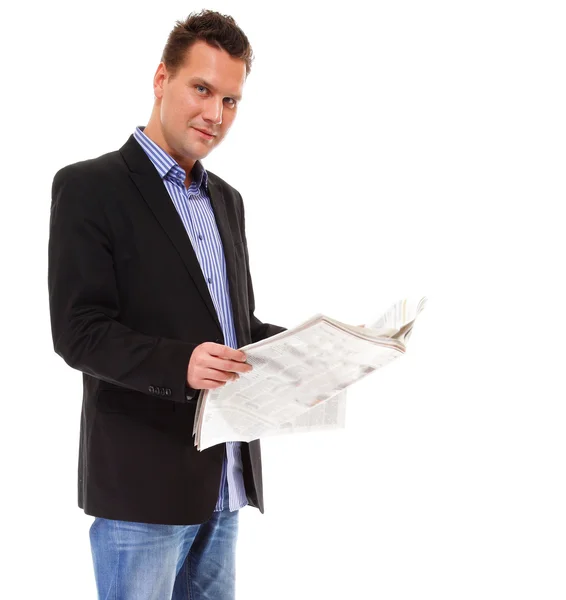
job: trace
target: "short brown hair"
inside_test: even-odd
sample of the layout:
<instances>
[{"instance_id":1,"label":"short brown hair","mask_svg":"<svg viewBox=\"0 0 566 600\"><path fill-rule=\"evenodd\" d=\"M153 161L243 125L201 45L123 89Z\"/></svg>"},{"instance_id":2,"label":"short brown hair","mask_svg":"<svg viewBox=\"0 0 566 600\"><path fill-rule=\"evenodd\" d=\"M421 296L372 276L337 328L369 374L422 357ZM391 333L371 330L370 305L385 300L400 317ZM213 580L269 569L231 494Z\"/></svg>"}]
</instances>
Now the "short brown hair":
<instances>
[{"instance_id":1,"label":"short brown hair","mask_svg":"<svg viewBox=\"0 0 566 600\"><path fill-rule=\"evenodd\" d=\"M188 51L193 44L200 40L224 50L231 56L243 60L246 66L246 76L249 75L253 58L252 48L247 37L231 16L222 14L211 10L204 10L199 13L192 13L183 21L177 21L174 28L170 33L162 54L161 60L165 65L171 78L175 77L179 68L183 65Z\"/></svg>"}]
</instances>

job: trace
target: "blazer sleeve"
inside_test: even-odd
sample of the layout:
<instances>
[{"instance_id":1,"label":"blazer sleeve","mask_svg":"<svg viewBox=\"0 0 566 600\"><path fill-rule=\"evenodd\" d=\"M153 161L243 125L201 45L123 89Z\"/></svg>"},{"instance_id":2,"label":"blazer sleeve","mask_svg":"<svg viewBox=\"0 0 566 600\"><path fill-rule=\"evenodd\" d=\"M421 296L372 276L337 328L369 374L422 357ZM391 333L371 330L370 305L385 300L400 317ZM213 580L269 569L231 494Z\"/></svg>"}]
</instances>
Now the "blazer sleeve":
<instances>
[{"instance_id":1,"label":"blazer sleeve","mask_svg":"<svg viewBox=\"0 0 566 600\"><path fill-rule=\"evenodd\" d=\"M242 196L238 193L241 204L242 225L241 232L242 230L244 252L246 264L248 295L250 321L251 337L252 343L265 339L287 330L287 328L281 326L263 322L255 316L255 303L252 280L250 269L249 258L245 228L245 214Z\"/></svg>"},{"instance_id":2,"label":"blazer sleeve","mask_svg":"<svg viewBox=\"0 0 566 600\"><path fill-rule=\"evenodd\" d=\"M58 171L53 179L48 248L48 285L51 326L54 349L71 367L102 380L155 396L163 396L170 400L184 403L187 399L186 374L191 355L198 344L147 335L124 326L117 319L120 307L114 268L109 223L100 194L93 194L84 178L79 176L70 165Z\"/></svg>"}]
</instances>

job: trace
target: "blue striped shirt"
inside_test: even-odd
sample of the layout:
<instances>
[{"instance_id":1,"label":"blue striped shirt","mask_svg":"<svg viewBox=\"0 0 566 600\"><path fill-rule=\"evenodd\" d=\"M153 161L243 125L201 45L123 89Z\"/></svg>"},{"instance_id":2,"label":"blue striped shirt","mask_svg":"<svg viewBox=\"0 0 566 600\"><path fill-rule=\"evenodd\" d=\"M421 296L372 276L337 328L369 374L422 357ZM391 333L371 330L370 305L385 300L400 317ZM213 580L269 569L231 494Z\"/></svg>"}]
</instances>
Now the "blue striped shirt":
<instances>
[{"instance_id":1,"label":"blue striped shirt","mask_svg":"<svg viewBox=\"0 0 566 600\"><path fill-rule=\"evenodd\" d=\"M237 342L230 299L225 260L222 244L207 190L208 174L198 159L191 172L191 183L188 189L185 185L186 172L170 155L143 133L144 127L140 126L134 131L134 136L157 170L180 217L194 249L210 292L224 335L225 345L237 349ZM240 442L227 442L220 483L219 494L215 511L227 508L231 511L237 510L248 504L243 480ZM229 507L223 507L224 488L228 484Z\"/></svg>"}]
</instances>

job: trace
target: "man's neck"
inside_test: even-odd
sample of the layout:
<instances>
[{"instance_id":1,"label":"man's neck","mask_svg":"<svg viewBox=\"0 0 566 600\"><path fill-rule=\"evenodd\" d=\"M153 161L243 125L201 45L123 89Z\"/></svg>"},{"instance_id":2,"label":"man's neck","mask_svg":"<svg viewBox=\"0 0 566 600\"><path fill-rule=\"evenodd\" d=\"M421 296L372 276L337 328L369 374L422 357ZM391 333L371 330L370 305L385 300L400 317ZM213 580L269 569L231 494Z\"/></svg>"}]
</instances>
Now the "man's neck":
<instances>
[{"instance_id":1,"label":"man's neck","mask_svg":"<svg viewBox=\"0 0 566 600\"><path fill-rule=\"evenodd\" d=\"M197 161L192 161L192 163L186 164L182 164L185 162L182 158L175 155L176 153L170 148L168 146L162 135L160 128L153 126L151 119L147 126L142 130L144 134L176 161L185 171L186 175L185 185L188 189L192 180L190 174L196 162Z\"/></svg>"}]
</instances>

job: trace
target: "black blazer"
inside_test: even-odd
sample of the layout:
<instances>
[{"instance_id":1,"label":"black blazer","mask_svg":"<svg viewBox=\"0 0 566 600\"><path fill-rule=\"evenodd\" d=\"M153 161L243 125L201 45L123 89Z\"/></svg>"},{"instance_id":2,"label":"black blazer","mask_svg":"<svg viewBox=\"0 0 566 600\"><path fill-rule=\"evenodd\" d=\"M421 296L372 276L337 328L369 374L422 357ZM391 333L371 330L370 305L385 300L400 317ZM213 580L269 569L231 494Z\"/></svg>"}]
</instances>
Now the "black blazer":
<instances>
[{"instance_id":1,"label":"black blazer","mask_svg":"<svg viewBox=\"0 0 566 600\"><path fill-rule=\"evenodd\" d=\"M120 150L63 167L54 177L50 220L48 282L51 322L54 350L72 367L83 372L83 398L81 418L78 475L78 504L88 515L131 521L180 525L202 523L212 515L218 496L225 443L198 453L192 435L196 404L196 392L186 385L187 366L194 348L204 341L224 342L221 327L204 276L184 226L156 169L132 134ZM286 328L259 321L254 315L254 299L245 233L242 195L219 177L208 171L208 190L224 249L236 333L240 347L277 334ZM263 512L260 440L241 444L244 480L249 504Z\"/></svg>"}]
</instances>

